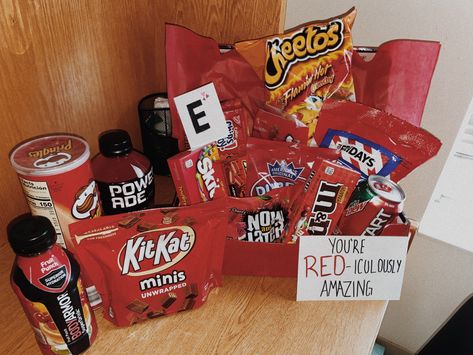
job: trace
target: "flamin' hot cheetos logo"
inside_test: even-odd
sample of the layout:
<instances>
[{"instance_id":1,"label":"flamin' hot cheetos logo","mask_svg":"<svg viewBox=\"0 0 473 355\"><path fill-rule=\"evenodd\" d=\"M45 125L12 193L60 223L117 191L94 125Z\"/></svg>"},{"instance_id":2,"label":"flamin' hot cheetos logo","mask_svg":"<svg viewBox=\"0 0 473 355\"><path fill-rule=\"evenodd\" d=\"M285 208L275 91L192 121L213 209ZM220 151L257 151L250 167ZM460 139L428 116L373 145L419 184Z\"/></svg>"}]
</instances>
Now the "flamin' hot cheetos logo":
<instances>
[{"instance_id":1,"label":"flamin' hot cheetos logo","mask_svg":"<svg viewBox=\"0 0 473 355\"><path fill-rule=\"evenodd\" d=\"M343 32L344 26L342 20L334 20L326 26L321 27L313 25L308 26L295 33L290 37L282 39L277 37L267 40L267 49L265 71L265 83L267 88L274 89L281 85L284 82L290 67L295 63L300 62L326 54L329 52L337 50L343 43Z\"/></svg>"}]
</instances>

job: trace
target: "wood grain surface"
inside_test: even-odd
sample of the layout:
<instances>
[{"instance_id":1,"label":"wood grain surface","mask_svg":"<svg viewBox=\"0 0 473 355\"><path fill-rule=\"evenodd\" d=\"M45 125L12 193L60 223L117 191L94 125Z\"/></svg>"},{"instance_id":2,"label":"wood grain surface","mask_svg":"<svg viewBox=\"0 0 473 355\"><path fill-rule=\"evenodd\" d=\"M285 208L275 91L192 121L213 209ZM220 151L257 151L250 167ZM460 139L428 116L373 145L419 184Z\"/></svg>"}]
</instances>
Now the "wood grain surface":
<instances>
[{"instance_id":1,"label":"wood grain surface","mask_svg":"<svg viewBox=\"0 0 473 355\"><path fill-rule=\"evenodd\" d=\"M260 354L370 354L386 308L386 301L295 302L296 280L288 278L244 277L226 276L223 287L212 291L206 304L198 309L144 322L127 328L118 328L102 318L101 311L96 312L99 330L96 341L86 353L92 354ZM2 322L0 348L0 354L40 354L33 333L16 297L8 284L8 274L14 256L7 246L3 245L0 249L0 282L3 290L0 295L0 315Z\"/></svg>"},{"instance_id":2,"label":"wood grain surface","mask_svg":"<svg viewBox=\"0 0 473 355\"><path fill-rule=\"evenodd\" d=\"M8 153L14 145L33 136L55 132L68 132L82 135L90 144L94 155L97 151L97 136L102 131L114 128L122 128L129 131L135 146L141 147L137 109L138 101L148 93L165 91L164 38L164 26L166 22L179 24L224 43L276 33L283 28L286 0L85 0L73 1L5 0L0 3L0 112L1 118L0 141L0 168L1 172L0 201L1 229L3 233L9 220L28 209L15 173L9 164ZM5 237L0 237L0 243L5 243Z\"/></svg>"}]
</instances>

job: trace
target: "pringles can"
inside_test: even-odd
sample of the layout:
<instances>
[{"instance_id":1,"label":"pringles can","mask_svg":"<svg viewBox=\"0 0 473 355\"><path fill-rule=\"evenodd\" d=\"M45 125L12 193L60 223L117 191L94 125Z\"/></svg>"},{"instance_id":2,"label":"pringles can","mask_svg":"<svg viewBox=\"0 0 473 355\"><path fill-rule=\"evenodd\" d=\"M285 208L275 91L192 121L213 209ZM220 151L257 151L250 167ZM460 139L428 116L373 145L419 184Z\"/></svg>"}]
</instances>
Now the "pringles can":
<instances>
[{"instance_id":1,"label":"pringles can","mask_svg":"<svg viewBox=\"0 0 473 355\"><path fill-rule=\"evenodd\" d=\"M10 160L13 167L16 171L32 214L47 217L54 226L57 237L57 243L63 247L72 248L68 227L70 223L89 218L93 218L101 215L101 208L99 196L93 176L90 161L90 149L88 144L83 138L73 135L61 134L50 135L32 138L17 145L10 153Z\"/></svg>"},{"instance_id":2,"label":"pringles can","mask_svg":"<svg viewBox=\"0 0 473 355\"><path fill-rule=\"evenodd\" d=\"M401 187L397 184L385 177L377 175L372 175L355 189L348 203L336 228L335 233L339 235L362 236L375 236L380 235L386 225L393 221L403 210L405 198L405 194Z\"/></svg>"}]
</instances>

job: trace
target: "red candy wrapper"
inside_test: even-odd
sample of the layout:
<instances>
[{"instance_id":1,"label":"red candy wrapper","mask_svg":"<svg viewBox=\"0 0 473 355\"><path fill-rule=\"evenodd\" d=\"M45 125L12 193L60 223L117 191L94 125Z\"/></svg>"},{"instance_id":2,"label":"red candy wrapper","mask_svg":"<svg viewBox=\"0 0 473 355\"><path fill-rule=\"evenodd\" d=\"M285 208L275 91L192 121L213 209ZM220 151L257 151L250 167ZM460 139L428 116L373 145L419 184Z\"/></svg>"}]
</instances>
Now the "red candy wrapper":
<instances>
[{"instance_id":1,"label":"red candy wrapper","mask_svg":"<svg viewBox=\"0 0 473 355\"><path fill-rule=\"evenodd\" d=\"M325 160L320 160L315 163L315 168L311 173L309 180L304 189L304 193L300 196L296 202L297 209L292 223L290 229L290 234L294 243L300 237L306 235L332 235L334 230L353 191L360 177L359 173L351 169L342 166L336 163Z\"/></svg>"},{"instance_id":2,"label":"red candy wrapper","mask_svg":"<svg viewBox=\"0 0 473 355\"><path fill-rule=\"evenodd\" d=\"M228 131L227 136L216 141L216 144L222 160L230 159L234 157L244 154L248 132L248 127L249 113L242 105L240 100L230 100L222 103L222 109L224 113Z\"/></svg>"},{"instance_id":3,"label":"red candy wrapper","mask_svg":"<svg viewBox=\"0 0 473 355\"><path fill-rule=\"evenodd\" d=\"M181 206L185 206L208 201L223 197L227 195L223 168L220 160L218 151L215 144L210 144L194 151L182 152L168 159L168 163L179 200Z\"/></svg>"},{"instance_id":4,"label":"red candy wrapper","mask_svg":"<svg viewBox=\"0 0 473 355\"><path fill-rule=\"evenodd\" d=\"M280 113L279 114L265 110L259 109L256 114L254 121L252 136L269 140L292 142L306 144L308 133L308 127L300 123L297 119Z\"/></svg>"},{"instance_id":5,"label":"red candy wrapper","mask_svg":"<svg viewBox=\"0 0 473 355\"><path fill-rule=\"evenodd\" d=\"M324 104L315 133L315 137L320 147L332 148L340 151L341 155L339 161L343 164L361 172L363 178L373 174L384 176L396 182L429 159L437 154L441 146L441 142L430 133L407 122L382 111L361 104L345 101L327 100Z\"/></svg>"},{"instance_id":6,"label":"red candy wrapper","mask_svg":"<svg viewBox=\"0 0 473 355\"><path fill-rule=\"evenodd\" d=\"M253 138L249 138L247 146L248 157L247 159L246 196L253 196L264 195L273 189L300 184L304 184L317 157L323 157L324 159L335 160L340 156L334 149L312 148L302 145Z\"/></svg>"},{"instance_id":7,"label":"red candy wrapper","mask_svg":"<svg viewBox=\"0 0 473 355\"><path fill-rule=\"evenodd\" d=\"M303 186L292 186L271 191L267 195L254 197L238 198L228 198L228 202L229 218L228 223L227 238L236 240L252 242L281 243L287 242L287 233L290 220L294 206L295 197L301 192Z\"/></svg>"},{"instance_id":8,"label":"red candy wrapper","mask_svg":"<svg viewBox=\"0 0 473 355\"><path fill-rule=\"evenodd\" d=\"M229 195L235 197L244 197L245 195L246 184L247 168L247 160L246 155L232 159L224 161L224 169L229 189Z\"/></svg>"},{"instance_id":9,"label":"red candy wrapper","mask_svg":"<svg viewBox=\"0 0 473 355\"><path fill-rule=\"evenodd\" d=\"M204 303L211 289L221 285L221 273L224 249L227 217L224 199L199 205L172 209L152 209L127 215L123 214L104 217L82 223L71 224L70 230L77 245L76 253L84 271L95 285L103 300L103 311L104 317L118 326L128 326L137 322L199 307Z\"/></svg>"}]
</instances>

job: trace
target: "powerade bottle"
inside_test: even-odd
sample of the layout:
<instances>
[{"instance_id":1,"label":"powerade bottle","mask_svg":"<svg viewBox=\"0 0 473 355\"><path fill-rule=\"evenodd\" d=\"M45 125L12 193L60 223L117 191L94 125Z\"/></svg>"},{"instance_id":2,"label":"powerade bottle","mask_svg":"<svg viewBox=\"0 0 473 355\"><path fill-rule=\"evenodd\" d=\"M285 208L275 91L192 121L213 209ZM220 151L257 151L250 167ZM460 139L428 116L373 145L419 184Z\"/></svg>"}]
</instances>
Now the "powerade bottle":
<instances>
[{"instance_id":1,"label":"powerade bottle","mask_svg":"<svg viewBox=\"0 0 473 355\"><path fill-rule=\"evenodd\" d=\"M33 328L38 345L44 354L78 354L86 350L93 342L97 333L97 325L80 278L80 268L78 264L70 253L56 244L56 232L48 218L41 216L22 215L11 222L8 227L8 239L12 248L17 255L11 273L11 284Z\"/></svg>"},{"instance_id":2,"label":"powerade bottle","mask_svg":"<svg viewBox=\"0 0 473 355\"><path fill-rule=\"evenodd\" d=\"M132 143L129 135L126 131L117 129L104 132L99 136L99 145L100 153L95 156L92 160L92 167L95 179L98 186L103 207L104 214L108 215L141 210L153 206L155 193L153 169L149 159L143 154L133 149Z\"/></svg>"}]
</instances>

